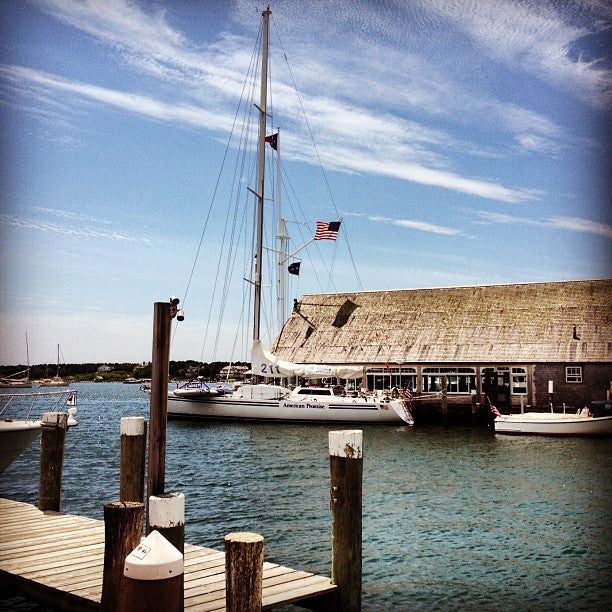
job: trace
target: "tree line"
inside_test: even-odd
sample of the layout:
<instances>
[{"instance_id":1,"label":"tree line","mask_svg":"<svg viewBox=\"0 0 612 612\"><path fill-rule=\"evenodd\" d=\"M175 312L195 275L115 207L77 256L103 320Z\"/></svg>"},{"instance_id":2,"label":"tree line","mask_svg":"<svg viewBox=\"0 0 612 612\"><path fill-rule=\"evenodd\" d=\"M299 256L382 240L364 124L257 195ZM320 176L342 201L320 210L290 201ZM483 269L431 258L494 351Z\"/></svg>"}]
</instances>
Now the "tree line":
<instances>
[{"instance_id":1,"label":"tree line","mask_svg":"<svg viewBox=\"0 0 612 612\"><path fill-rule=\"evenodd\" d=\"M108 382L122 380L128 377L139 378L151 378L151 363L86 363L82 364L60 364L59 373L61 377L73 379L77 381L93 381L97 376ZM218 361L209 363L189 360L185 361L169 361L169 375L171 379L184 379L202 376L208 380L219 380L221 369L231 363ZM34 380L55 376L57 372L57 365L37 364L29 367L29 379ZM0 377L6 377L27 369L27 365L5 366L0 365ZM231 365L251 365L244 362L238 362Z\"/></svg>"}]
</instances>

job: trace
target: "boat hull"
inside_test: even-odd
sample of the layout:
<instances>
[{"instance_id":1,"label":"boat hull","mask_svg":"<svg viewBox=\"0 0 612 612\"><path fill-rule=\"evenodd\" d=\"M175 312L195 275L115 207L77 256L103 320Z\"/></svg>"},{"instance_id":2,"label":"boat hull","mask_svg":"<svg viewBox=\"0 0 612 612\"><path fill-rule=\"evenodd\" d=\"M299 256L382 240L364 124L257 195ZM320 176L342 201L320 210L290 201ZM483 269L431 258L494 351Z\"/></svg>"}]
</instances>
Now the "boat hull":
<instances>
[{"instance_id":1,"label":"boat hull","mask_svg":"<svg viewBox=\"0 0 612 612\"><path fill-rule=\"evenodd\" d=\"M76 403L77 399L77 392L72 390L62 391L34 392L0 394L0 474L16 459L40 433L42 426L41 420L45 412L67 412L67 426L72 427L78 424L75 417L77 413Z\"/></svg>"},{"instance_id":2,"label":"boat hull","mask_svg":"<svg viewBox=\"0 0 612 612\"><path fill-rule=\"evenodd\" d=\"M64 387L69 386L69 383L61 379L42 379L39 384L42 387Z\"/></svg>"},{"instance_id":3,"label":"boat hull","mask_svg":"<svg viewBox=\"0 0 612 612\"><path fill-rule=\"evenodd\" d=\"M8 389L17 388L32 388L32 383L29 381L13 381L5 380L0 382L0 388Z\"/></svg>"},{"instance_id":4,"label":"boat hull","mask_svg":"<svg viewBox=\"0 0 612 612\"><path fill-rule=\"evenodd\" d=\"M19 456L40 433L41 425L41 421L2 421L0 424L0 474Z\"/></svg>"},{"instance_id":5,"label":"boat hull","mask_svg":"<svg viewBox=\"0 0 612 612\"><path fill-rule=\"evenodd\" d=\"M583 417L569 414L547 413L527 413L512 415L504 415L496 417L494 421L495 432L500 434L521 435L550 435L569 436L573 435L584 436L603 436L612 435L612 416L596 417Z\"/></svg>"},{"instance_id":6,"label":"boat hull","mask_svg":"<svg viewBox=\"0 0 612 612\"><path fill-rule=\"evenodd\" d=\"M169 396L167 409L168 419L200 420L283 422L340 423L384 423L401 425L406 423L389 403L358 401L352 403L279 400L259 400L228 396L213 398L180 398Z\"/></svg>"}]
</instances>

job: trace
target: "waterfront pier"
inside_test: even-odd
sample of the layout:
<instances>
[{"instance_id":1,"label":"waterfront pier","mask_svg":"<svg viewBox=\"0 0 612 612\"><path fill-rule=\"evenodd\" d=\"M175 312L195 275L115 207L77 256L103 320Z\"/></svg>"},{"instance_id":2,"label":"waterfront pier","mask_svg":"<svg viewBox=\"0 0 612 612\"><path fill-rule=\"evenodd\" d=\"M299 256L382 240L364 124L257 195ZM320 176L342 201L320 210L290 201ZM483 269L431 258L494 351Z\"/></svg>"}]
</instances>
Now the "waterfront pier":
<instances>
[{"instance_id":1,"label":"waterfront pier","mask_svg":"<svg viewBox=\"0 0 612 612\"><path fill-rule=\"evenodd\" d=\"M86 611L101 611L104 557L104 521L51 511L41 511L32 505L0 498L0 588L4 594L14 593L55 610ZM314 609L334 609L337 587L326 577L263 561L262 609L267 610L290 602ZM184 610L226 610L225 571L225 553L212 549L186 544L184 559Z\"/></svg>"}]
</instances>

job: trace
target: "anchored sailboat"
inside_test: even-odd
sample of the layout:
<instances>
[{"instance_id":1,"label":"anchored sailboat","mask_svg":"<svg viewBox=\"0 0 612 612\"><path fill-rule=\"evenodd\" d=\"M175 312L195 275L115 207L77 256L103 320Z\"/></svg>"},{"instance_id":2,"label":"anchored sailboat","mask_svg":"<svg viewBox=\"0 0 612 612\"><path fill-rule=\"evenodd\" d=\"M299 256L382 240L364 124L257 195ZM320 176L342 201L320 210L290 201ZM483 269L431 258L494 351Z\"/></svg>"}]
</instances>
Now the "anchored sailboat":
<instances>
[{"instance_id":1,"label":"anchored sailboat","mask_svg":"<svg viewBox=\"0 0 612 612\"><path fill-rule=\"evenodd\" d=\"M68 386L69 383L60 377L60 346L58 343L57 348L57 366L56 375L52 378L43 378L40 382L40 386L45 387L59 387Z\"/></svg>"},{"instance_id":2,"label":"anchored sailboat","mask_svg":"<svg viewBox=\"0 0 612 612\"><path fill-rule=\"evenodd\" d=\"M285 387L265 384L244 385L232 393L222 393L214 386L203 383L194 388L181 388L169 393L167 409L169 418L274 421L385 423L413 423L408 405L402 399L378 398L356 393L347 395L342 386L328 387L298 387L292 390ZM358 367L317 364L294 364L281 360L264 348L260 335L261 320L264 218L264 195L266 143L272 144L270 136L266 136L269 27L270 9L262 12L262 39L260 99L256 107L259 113L257 152L257 187L252 191L256 199L256 219L255 274L252 283L254 290L252 352L252 371L255 376L279 379L297 377L314 379L329 378L357 379L363 377L363 369ZM281 245L279 260L283 269L287 256L284 244L284 222L280 222ZM284 317L284 303L282 299L279 308L279 317Z\"/></svg>"},{"instance_id":3,"label":"anchored sailboat","mask_svg":"<svg viewBox=\"0 0 612 612\"><path fill-rule=\"evenodd\" d=\"M32 384L30 380L30 370L29 355L28 338L26 332L26 349L27 369L0 378L0 388L31 388Z\"/></svg>"}]
</instances>

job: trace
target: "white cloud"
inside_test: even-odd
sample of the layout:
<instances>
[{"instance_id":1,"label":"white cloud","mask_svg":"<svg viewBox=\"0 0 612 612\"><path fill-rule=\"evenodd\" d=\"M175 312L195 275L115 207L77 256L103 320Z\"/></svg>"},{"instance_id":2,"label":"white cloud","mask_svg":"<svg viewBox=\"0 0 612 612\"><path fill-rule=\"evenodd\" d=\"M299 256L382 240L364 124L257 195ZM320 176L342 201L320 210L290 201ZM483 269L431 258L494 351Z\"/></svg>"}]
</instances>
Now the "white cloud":
<instances>
[{"instance_id":1,"label":"white cloud","mask_svg":"<svg viewBox=\"0 0 612 612\"><path fill-rule=\"evenodd\" d=\"M553 217L547 221L553 227L567 230L593 234L607 238L612 238L612 226L602 223L574 217Z\"/></svg>"},{"instance_id":2,"label":"white cloud","mask_svg":"<svg viewBox=\"0 0 612 612\"><path fill-rule=\"evenodd\" d=\"M424 232L452 236L463 235L463 231L453 228L436 225L421 221L413 220L397 219L381 216L369 216L368 220L397 226Z\"/></svg>"},{"instance_id":3,"label":"white cloud","mask_svg":"<svg viewBox=\"0 0 612 612\"><path fill-rule=\"evenodd\" d=\"M150 244L151 240L147 237L143 235L136 235L118 231L110 230L102 230L96 227L86 226L77 226L73 223L61 224L48 222L41 219L29 219L9 214L0 214L0 225L25 230L36 230L46 233L67 235L71 237L101 239L122 242Z\"/></svg>"},{"instance_id":4,"label":"white cloud","mask_svg":"<svg viewBox=\"0 0 612 612\"><path fill-rule=\"evenodd\" d=\"M520 202L536 199L540 195L531 189L517 189L480 178L465 176L450 155L457 154L493 158L508 154L506 149L493 150L453 136L448 131L405 116L406 108L487 126L491 130L508 133L523 150L545 152L558 150L559 128L538 114L468 92L428 60L393 44L405 36L402 25L414 17L415 9L401 5L381 11L362 1L341 7L333 23L324 18L329 7L314 7L306 18L312 20L305 28L303 12L282 1L277 8L285 30L303 35L295 41L292 73L299 74L301 100L297 97L282 57L275 72L275 95L286 116L299 116L304 104L312 131L330 140L318 145L321 160L338 170L379 174L505 202ZM115 49L131 67L168 85L181 82L181 88L172 87L173 99L166 102L148 94L123 92L19 67L5 67L4 73L17 88L28 82L34 87L47 88L160 120L191 125L227 134L234 118L228 111L242 93L243 76L251 60L252 41L231 34L219 34L219 41L201 49L169 24L165 11L143 10L139 5L121 0L103 4L70 0L45 0L43 6L60 20L87 33ZM310 137L299 122L284 126L284 156L312 163L318 162L309 145ZM255 22L250 5L238 1L232 11L253 29ZM448 6L426 1L417 16L420 20L433 10L448 11ZM322 29L327 31L326 45L307 37ZM336 27L339 40L328 37ZM366 107L374 104L376 114ZM340 39L344 48L335 48Z\"/></svg>"},{"instance_id":5,"label":"white cloud","mask_svg":"<svg viewBox=\"0 0 612 612\"><path fill-rule=\"evenodd\" d=\"M475 195L484 198L514 203L535 199L537 195L534 191L512 189L496 183L462 176L457 173L430 168L412 160L422 158L426 163L439 159L432 153L421 154L418 147L410 143L411 125L398 119L389 126L385 126L383 121L368 115L367 119L354 110L344 109L333 117L331 111L327 111L328 126L336 124L336 139L320 148L319 153L324 161L339 169L378 174ZM212 111L192 105L164 103L146 96L122 92L80 82L73 82L57 76L20 66L0 66L0 73L6 79L20 83L21 88L27 82L65 93L74 94L134 113L164 121L193 125L215 131L230 131L233 117L218 110ZM420 130L418 140L432 140L440 136L435 131ZM296 156L312 163L313 159L304 158L301 150ZM289 148L287 152L290 158L298 150ZM388 135L389 140L381 139L381 132ZM326 123L318 119L317 123L322 126Z\"/></svg>"},{"instance_id":6,"label":"white cloud","mask_svg":"<svg viewBox=\"0 0 612 612\"><path fill-rule=\"evenodd\" d=\"M602 223L576 217L553 217L542 220L491 212L479 211L475 214L485 223L515 225L528 225L539 226L545 228L560 229L575 232L594 234L606 238L612 238L612 226Z\"/></svg>"},{"instance_id":7,"label":"white cloud","mask_svg":"<svg viewBox=\"0 0 612 612\"><path fill-rule=\"evenodd\" d=\"M608 4L593 2L560 3L553 0L543 0L539 2L521 2L514 0L466 0L459 2L452 0L419 0L418 4L425 10L430 10L442 18L450 20L463 30L494 57L513 68L527 71L554 84L558 87L571 90L576 95L594 104L603 106L609 103L611 98L612 72L602 61L604 57L586 58L573 52L581 40L591 35L607 36L612 12Z\"/></svg>"}]
</instances>

